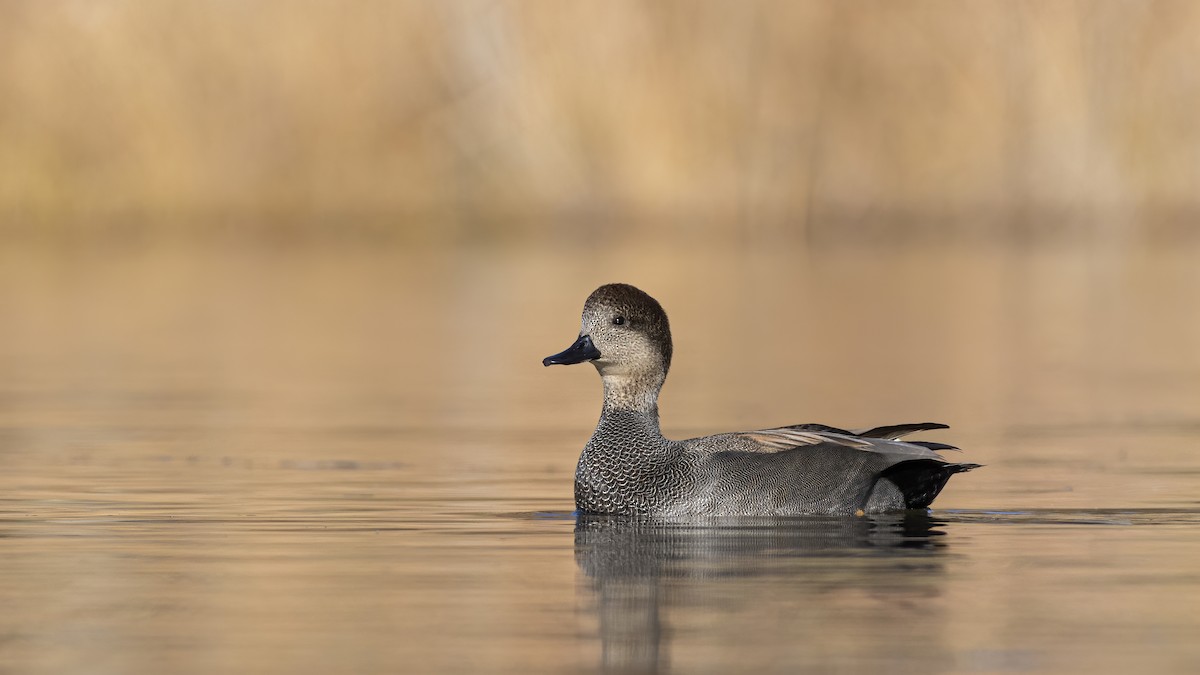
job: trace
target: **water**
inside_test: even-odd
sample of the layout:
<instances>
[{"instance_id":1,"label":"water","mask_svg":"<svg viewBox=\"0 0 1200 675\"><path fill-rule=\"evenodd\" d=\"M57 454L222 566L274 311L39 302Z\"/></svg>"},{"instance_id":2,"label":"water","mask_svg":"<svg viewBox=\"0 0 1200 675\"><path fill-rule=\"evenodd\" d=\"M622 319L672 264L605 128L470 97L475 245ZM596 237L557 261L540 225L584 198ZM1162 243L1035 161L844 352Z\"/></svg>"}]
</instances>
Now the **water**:
<instances>
[{"instance_id":1,"label":"water","mask_svg":"<svg viewBox=\"0 0 1200 675\"><path fill-rule=\"evenodd\" d=\"M0 673L655 672L1197 672L1200 666L1200 332L1200 270L1195 249L1094 245L1063 249L994 247L740 251L699 247L406 250L396 247L285 248L160 245L122 249L6 249L0 259ZM664 432L674 437L811 420L846 426L932 420L955 426L925 437L959 444L985 469L955 477L930 514L849 519L757 519L669 525L573 517L570 472L599 410L599 382L589 367L542 369L539 359L570 344L585 293L612 279L640 284L664 302L675 328L678 352L662 403Z\"/></svg>"}]
</instances>

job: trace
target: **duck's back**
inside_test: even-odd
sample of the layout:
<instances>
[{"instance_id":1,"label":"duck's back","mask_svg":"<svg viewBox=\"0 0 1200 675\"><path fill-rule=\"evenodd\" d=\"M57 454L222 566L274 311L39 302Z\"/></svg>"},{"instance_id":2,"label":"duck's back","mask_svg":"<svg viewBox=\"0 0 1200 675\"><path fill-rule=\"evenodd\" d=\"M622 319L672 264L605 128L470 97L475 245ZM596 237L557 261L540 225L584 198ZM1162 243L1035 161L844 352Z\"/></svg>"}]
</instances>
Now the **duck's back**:
<instances>
[{"instance_id":1,"label":"duck's back","mask_svg":"<svg viewBox=\"0 0 1200 675\"><path fill-rule=\"evenodd\" d=\"M748 445L734 433L685 441L693 478L692 492L671 509L678 515L765 515L844 514L864 510L893 510L905 508L900 498L893 499L884 504L871 504L871 496L880 475L889 465L888 458L832 443L820 443L787 449L765 452Z\"/></svg>"},{"instance_id":2,"label":"duck's back","mask_svg":"<svg viewBox=\"0 0 1200 675\"><path fill-rule=\"evenodd\" d=\"M976 465L948 463L925 445L839 433L815 432L801 426L750 432L722 434L683 441L685 463L689 466L692 486L690 493L673 505L672 512L679 515L779 515L873 513L927 507L953 474L972 469Z\"/></svg>"}]
</instances>

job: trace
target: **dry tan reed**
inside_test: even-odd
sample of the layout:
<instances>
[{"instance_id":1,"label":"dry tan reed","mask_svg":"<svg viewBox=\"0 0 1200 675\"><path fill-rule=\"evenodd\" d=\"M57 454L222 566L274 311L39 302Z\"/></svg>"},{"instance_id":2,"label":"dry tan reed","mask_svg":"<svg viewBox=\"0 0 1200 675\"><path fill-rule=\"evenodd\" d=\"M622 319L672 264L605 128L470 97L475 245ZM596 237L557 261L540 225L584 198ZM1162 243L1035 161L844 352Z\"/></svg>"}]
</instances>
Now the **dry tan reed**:
<instances>
[{"instance_id":1,"label":"dry tan reed","mask_svg":"<svg viewBox=\"0 0 1200 675\"><path fill-rule=\"evenodd\" d=\"M0 220L4 232L201 229L360 230L423 238L585 237L599 225L617 237L633 230L808 235L845 230L876 236L1008 232L1057 226L1140 228L1163 222L1186 226L1197 205L1200 165L1200 6L1195 2L1041 1L588 2L300 0L16 0L0 4Z\"/></svg>"}]
</instances>

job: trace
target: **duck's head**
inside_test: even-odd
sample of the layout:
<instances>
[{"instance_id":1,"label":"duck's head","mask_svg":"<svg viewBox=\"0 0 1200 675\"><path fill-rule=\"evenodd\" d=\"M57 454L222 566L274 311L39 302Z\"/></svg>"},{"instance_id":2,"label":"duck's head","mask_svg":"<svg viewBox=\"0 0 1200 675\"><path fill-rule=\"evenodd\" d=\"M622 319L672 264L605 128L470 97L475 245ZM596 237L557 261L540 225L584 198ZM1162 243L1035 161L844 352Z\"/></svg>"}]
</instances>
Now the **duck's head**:
<instances>
[{"instance_id":1,"label":"duck's head","mask_svg":"<svg viewBox=\"0 0 1200 675\"><path fill-rule=\"evenodd\" d=\"M546 366L558 364L567 365L591 361L607 382L624 380L660 386L670 365L672 354L672 342L667 315L655 299L632 285L616 283L601 286L588 297L583 308L581 333L575 343L562 352L545 358L542 363Z\"/></svg>"}]
</instances>

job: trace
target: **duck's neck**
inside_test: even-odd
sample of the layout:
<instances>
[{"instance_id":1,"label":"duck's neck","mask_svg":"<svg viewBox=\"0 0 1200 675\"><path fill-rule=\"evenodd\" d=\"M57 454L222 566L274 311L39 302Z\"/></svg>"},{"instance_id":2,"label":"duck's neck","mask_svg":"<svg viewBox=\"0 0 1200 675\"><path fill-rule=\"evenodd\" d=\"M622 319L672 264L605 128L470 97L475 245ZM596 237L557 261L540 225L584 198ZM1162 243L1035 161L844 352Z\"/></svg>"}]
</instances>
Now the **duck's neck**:
<instances>
[{"instance_id":1,"label":"duck's neck","mask_svg":"<svg viewBox=\"0 0 1200 675\"><path fill-rule=\"evenodd\" d=\"M643 440L649 439L655 441L664 439L660 430L657 400L662 384L662 379L643 380L606 375L602 377L604 386L604 398L603 407L596 433L600 437L611 438L615 436L636 437Z\"/></svg>"}]
</instances>

